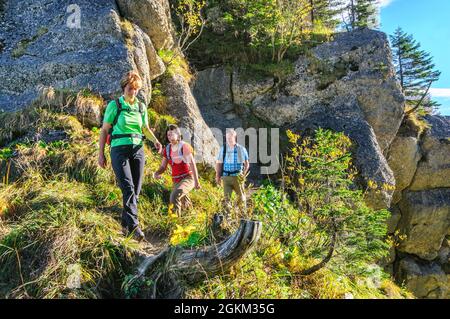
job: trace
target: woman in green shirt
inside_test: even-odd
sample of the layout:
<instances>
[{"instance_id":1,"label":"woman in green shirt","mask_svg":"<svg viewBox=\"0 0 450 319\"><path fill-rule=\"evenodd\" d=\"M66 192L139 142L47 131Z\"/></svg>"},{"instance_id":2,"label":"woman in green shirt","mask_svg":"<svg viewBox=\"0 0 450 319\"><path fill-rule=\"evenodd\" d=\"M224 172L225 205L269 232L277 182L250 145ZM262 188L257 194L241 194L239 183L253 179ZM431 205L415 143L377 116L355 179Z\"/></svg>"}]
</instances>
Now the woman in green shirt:
<instances>
[{"instance_id":1,"label":"woman in green shirt","mask_svg":"<svg viewBox=\"0 0 450 319\"><path fill-rule=\"evenodd\" d=\"M149 127L148 121L147 108L141 104L137 97L138 92L142 86L142 80L138 73L134 71L130 71L124 75L121 81L121 86L124 94L116 101L112 101L107 105L101 130L99 143L100 148L98 162L99 166L103 168L107 166L104 150L108 135L112 127L111 142L111 160L113 169L117 180L122 192L123 198L122 226L125 235L133 234L134 237L139 240L145 239L144 234L139 226L138 217L138 197L141 190L145 161L145 157L143 145L143 135L151 140L155 145L161 154L163 148Z\"/></svg>"}]
</instances>

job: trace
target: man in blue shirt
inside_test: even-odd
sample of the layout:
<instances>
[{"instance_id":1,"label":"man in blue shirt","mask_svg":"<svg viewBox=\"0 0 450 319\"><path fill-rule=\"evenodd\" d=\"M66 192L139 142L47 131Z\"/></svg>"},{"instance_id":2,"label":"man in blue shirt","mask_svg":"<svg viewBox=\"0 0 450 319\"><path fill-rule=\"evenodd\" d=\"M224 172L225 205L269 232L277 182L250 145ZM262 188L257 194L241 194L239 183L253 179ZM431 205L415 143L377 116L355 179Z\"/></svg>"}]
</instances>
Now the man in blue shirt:
<instances>
[{"instance_id":1,"label":"man in blue shirt","mask_svg":"<svg viewBox=\"0 0 450 319\"><path fill-rule=\"evenodd\" d=\"M216 162L216 182L220 185L221 181L223 182L224 192L225 206L228 212L230 211L231 207L230 199L233 191L235 192L238 200L238 204L243 207L244 211L246 208L246 197L244 188L245 176L247 176L250 167L248 153L244 146L237 144L237 134L235 130L227 130L226 137L226 144L222 146L218 155Z\"/></svg>"}]
</instances>

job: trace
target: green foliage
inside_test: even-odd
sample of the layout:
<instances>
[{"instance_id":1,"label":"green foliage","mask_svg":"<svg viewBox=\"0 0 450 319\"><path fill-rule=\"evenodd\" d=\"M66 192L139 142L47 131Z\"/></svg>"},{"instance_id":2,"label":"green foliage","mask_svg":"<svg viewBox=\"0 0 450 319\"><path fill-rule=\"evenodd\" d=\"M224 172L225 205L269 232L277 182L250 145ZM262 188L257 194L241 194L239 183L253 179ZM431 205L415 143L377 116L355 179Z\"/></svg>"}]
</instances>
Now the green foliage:
<instances>
[{"instance_id":1,"label":"green foliage","mask_svg":"<svg viewBox=\"0 0 450 319\"><path fill-rule=\"evenodd\" d=\"M40 37L48 33L48 29L44 27L41 27L33 37L24 39L20 40L10 55L14 58L19 58L24 55L25 55L29 45L35 41Z\"/></svg>"},{"instance_id":2,"label":"green foliage","mask_svg":"<svg viewBox=\"0 0 450 319\"><path fill-rule=\"evenodd\" d=\"M178 22L178 48L181 52L185 52L189 47L193 43L198 39L202 32L206 22L203 16L203 10L206 4L206 0L172 0L172 7Z\"/></svg>"},{"instance_id":3,"label":"green foliage","mask_svg":"<svg viewBox=\"0 0 450 319\"><path fill-rule=\"evenodd\" d=\"M363 271L368 263L374 262L386 254L389 246L385 240L386 232L386 221L390 213L386 210L374 210L367 207L363 200L363 193L359 190L355 190L353 179L356 173L351 165L351 156L350 152L351 142L346 136L340 133L320 129L315 132L314 138L306 138L299 144L300 136L288 131L288 137L292 145L290 154L286 158L285 176L283 181L297 208L305 214L314 220L315 228L313 237L318 236L317 244L310 250L301 250L302 255L308 255L328 259L323 257L325 253L332 254L329 258L339 259L340 270Z\"/></svg>"},{"instance_id":4,"label":"green foliage","mask_svg":"<svg viewBox=\"0 0 450 319\"><path fill-rule=\"evenodd\" d=\"M431 100L428 93L428 89L431 84L439 79L441 73L435 69L435 65L432 61L430 53L420 49L420 44L415 41L412 36L407 34L399 27L390 38L393 51L393 57L396 68L396 74L406 98L409 107L416 107L418 112L430 111L439 104ZM417 106L422 96L426 95L426 98L421 105Z\"/></svg>"},{"instance_id":5,"label":"green foliage","mask_svg":"<svg viewBox=\"0 0 450 319\"><path fill-rule=\"evenodd\" d=\"M167 142L166 131L170 124L175 124L177 123L176 119L169 115L163 115L155 110L151 109L148 109L149 126L154 129L154 132L159 141L161 141L165 143Z\"/></svg>"},{"instance_id":6,"label":"green foliage","mask_svg":"<svg viewBox=\"0 0 450 319\"><path fill-rule=\"evenodd\" d=\"M252 196L252 218L261 221L263 225L261 237L254 250L228 273L208 280L202 285L189 289L188 298L343 298L349 293L356 298L404 298L412 295L394 285L379 267L371 264L387 252L388 245L385 241L387 211L375 211L367 208L363 202L362 192L355 190L353 183L353 172L350 165L350 141L342 134L329 131L318 130L313 138L306 139L298 146L298 136L290 133L291 152L286 159L286 172L292 172L283 176L280 188L266 181ZM330 219L335 219L339 238L330 261L320 268L306 276L302 273L322 260L330 243L327 224ZM307 209L309 204L312 209Z\"/></svg>"},{"instance_id":7,"label":"green foliage","mask_svg":"<svg viewBox=\"0 0 450 319\"><path fill-rule=\"evenodd\" d=\"M197 65L221 63L240 64L260 64L275 63L296 58L299 52L312 45L329 40L336 24L335 18L331 14L333 10L334 2L325 3L324 1L315 3L308 0L293 1L263 0L250 1L238 0L215 1L208 2L207 11L210 15L203 35L191 48L188 52L191 60ZM316 15L314 23L310 23L313 9Z\"/></svg>"},{"instance_id":8,"label":"green foliage","mask_svg":"<svg viewBox=\"0 0 450 319\"><path fill-rule=\"evenodd\" d=\"M192 79L192 75L189 70L189 65L186 59L185 59L177 52L172 50L160 49L158 52L158 54L163 61L167 67L166 72L171 75L178 74L184 77L188 82Z\"/></svg>"},{"instance_id":9,"label":"green foliage","mask_svg":"<svg viewBox=\"0 0 450 319\"><path fill-rule=\"evenodd\" d=\"M359 28L367 27L372 28L378 28L379 24L378 17L377 5L378 0L350 0L344 10L346 14L346 18L344 20L345 26L346 24L347 31L353 30Z\"/></svg>"},{"instance_id":10,"label":"green foliage","mask_svg":"<svg viewBox=\"0 0 450 319\"><path fill-rule=\"evenodd\" d=\"M6 160L12 157L14 153L12 149L10 148L4 148L0 149L0 160Z\"/></svg>"}]
</instances>

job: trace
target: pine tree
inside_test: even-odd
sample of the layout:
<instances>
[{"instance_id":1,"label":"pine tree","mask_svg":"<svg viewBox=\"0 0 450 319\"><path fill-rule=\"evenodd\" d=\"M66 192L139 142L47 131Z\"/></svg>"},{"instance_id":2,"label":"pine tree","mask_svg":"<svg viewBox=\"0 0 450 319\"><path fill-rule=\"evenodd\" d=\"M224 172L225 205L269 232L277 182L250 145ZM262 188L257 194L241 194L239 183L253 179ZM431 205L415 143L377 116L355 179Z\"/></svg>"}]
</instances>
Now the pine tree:
<instances>
[{"instance_id":1,"label":"pine tree","mask_svg":"<svg viewBox=\"0 0 450 319\"><path fill-rule=\"evenodd\" d=\"M401 28L397 28L394 34L390 36L393 53L394 63L396 67L396 74L408 104L413 110L425 108L429 111L439 103L432 101L428 93L432 83L438 80L441 72L435 69L435 65L432 61L432 56L427 52L420 49L420 44L415 41L412 36L404 32Z\"/></svg>"},{"instance_id":2,"label":"pine tree","mask_svg":"<svg viewBox=\"0 0 450 319\"><path fill-rule=\"evenodd\" d=\"M378 13L379 15L377 4L379 0L350 0L346 8L347 14L347 18L345 22L348 31L363 27L378 28Z\"/></svg>"},{"instance_id":3,"label":"pine tree","mask_svg":"<svg viewBox=\"0 0 450 319\"><path fill-rule=\"evenodd\" d=\"M342 10L342 6L343 2L342 0L309 0L311 9L310 14L310 19L312 24L315 25L320 24L334 30L340 22L338 17Z\"/></svg>"}]
</instances>

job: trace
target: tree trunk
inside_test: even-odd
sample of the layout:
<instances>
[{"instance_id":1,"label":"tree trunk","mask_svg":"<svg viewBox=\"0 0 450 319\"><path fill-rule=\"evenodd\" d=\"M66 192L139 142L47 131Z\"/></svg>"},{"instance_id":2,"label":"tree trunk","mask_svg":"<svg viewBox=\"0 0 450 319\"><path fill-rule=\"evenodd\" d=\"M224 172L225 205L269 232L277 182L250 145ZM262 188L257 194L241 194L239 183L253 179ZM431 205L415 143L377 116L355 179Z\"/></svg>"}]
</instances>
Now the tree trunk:
<instances>
[{"instance_id":1,"label":"tree trunk","mask_svg":"<svg viewBox=\"0 0 450 319\"><path fill-rule=\"evenodd\" d=\"M154 293L149 297L176 298L180 297L180 289L173 289L174 286L179 286L180 281L193 285L219 274L225 273L231 266L239 261L254 245L258 240L261 234L262 223L258 221L241 220L240 226L236 232L219 244L213 245L198 249L185 249L178 247L168 247L157 255L145 258L138 268L135 276L131 281L141 278L147 277L154 281ZM168 287L177 292L165 293L163 290ZM159 290L159 294L155 292Z\"/></svg>"},{"instance_id":2,"label":"tree trunk","mask_svg":"<svg viewBox=\"0 0 450 319\"><path fill-rule=\"evenodd\" d=\"M300 275L305 276L310 275L315 272L324 267L331 259L334 252L336 242L337 234L337 229L334 221L333 221L331 226L332 230L332 236L331 241L327 255L317 264L311 267L299 272Z\"/></svg>"}]
</instances>

